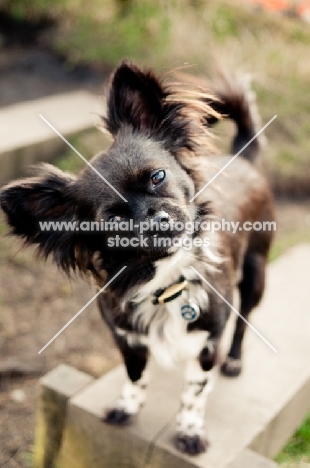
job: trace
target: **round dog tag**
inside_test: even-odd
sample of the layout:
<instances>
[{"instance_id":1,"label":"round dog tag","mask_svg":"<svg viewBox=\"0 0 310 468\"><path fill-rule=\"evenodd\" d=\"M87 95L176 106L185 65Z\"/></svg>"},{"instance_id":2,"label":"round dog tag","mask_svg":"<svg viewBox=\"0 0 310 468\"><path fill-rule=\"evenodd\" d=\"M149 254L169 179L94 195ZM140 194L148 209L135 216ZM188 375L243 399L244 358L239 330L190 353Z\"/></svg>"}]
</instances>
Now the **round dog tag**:
<instances>
[{"instance_id":1,"label":"round dog tag","mask_svg":"<svg viewBox=\"0 0 310 468\"><path fill-rule=\"evenodd\" d=\"M183 319L189 322L193 322L197 320L199 317L200 313L200 309L197 304L196 304L192 302L188 302L188 303L182 306L181 309L181 315Z\"/></svg>"}]
</instances>

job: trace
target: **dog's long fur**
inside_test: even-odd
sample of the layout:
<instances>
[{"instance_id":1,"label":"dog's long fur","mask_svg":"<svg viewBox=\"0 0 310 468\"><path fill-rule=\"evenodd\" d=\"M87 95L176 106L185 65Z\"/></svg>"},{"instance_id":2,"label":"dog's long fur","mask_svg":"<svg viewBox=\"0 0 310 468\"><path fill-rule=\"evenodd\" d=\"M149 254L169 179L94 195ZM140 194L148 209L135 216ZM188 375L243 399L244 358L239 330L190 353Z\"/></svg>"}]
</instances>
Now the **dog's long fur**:
<instances>
[{"instance_id":1,"label":"dog's long fur","mask_svg":"<svg viewBox=\"0 0 310 468\"><path fill-rule=\"evenodd\" d=\"M180 360L186 361L185 384L177 421L176 445L181 450L194 455L204 450L204 409L207 395L211 389L213 369L217 361L219 342L231 308L197 276L191 265L232 304L234 289L239 289L241 299L240 312L246 319L263 294L265 265L272 235L265 231L221 231L212 235L211 244L196 247L189 251L182 248L147 247L111 249L107 245L107 233L61 231L39 231L39 220L70 221L109 219L125 220L132 218L135 223L153 220L161 212L174 221L188 222L213 220L217 218L235 222L271 221L273 217L272 197L265 179L255 167L260 159L260 138L256 139L230 166L191 203L191 199L231 157L213 156L210 129L223 115L236 121L237 132L232 145L232 153L237 152L257 131L257 112L253 96L244 84L225 79L222 87L209 94L179 83L165 84L149 70L142 70L125 60L116 70L109 84L107 114L103 119L103 124L113 137L114 142L107 152L98 154L90 163L127 199L127 204L87 166L76 178L46 164L39 166L32 177L10 183L1 190L0 201L13 234L22 237L27 244L35 244L44 256L52 255L57 264L67 272L74 270L91 273L100 288L124 266L128 266L99 297L99 308L123 356L129 379L114 407L106 412L105 419L108 423L123 424L138 412L144 401L148 377L146 370L149 353L153 354L159 363L170 367ZM182 295L163 305L154 304L155 292L179 281L180 275L187 279L189 297L200 307L200 317L188 324L179 313L185 299ZM224 375L235 376L241 372L241 346L245 328L244 323L239 317L230 351L221 368ZM191 235L170 229L164 235L172 238L206 236L200 229ZM156 186L151 177L163 170L166 177ZM145 232L149 240L153 232Z\"/></svg>"}]
</instances>

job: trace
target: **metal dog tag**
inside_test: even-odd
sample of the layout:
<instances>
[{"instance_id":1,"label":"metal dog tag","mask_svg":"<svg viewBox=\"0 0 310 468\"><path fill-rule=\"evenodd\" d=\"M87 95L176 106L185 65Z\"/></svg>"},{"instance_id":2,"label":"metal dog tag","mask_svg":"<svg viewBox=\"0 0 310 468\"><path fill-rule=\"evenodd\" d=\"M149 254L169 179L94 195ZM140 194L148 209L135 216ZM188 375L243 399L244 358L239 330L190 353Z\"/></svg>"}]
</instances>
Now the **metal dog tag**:
<instances>
[{"instance_id":1,"label":"metal dog tag","mask_svg":"<svg viewBox=\"0 0 310 468\"><path fill-rule=\"evenodd\" d=\"M181 315L183 319L189 322L193 322L197 320L199 318L200 314L200 310L199 306L190 300L188 300L188 303L182 306L181 309Z\"/></svg>"}]
</instances>

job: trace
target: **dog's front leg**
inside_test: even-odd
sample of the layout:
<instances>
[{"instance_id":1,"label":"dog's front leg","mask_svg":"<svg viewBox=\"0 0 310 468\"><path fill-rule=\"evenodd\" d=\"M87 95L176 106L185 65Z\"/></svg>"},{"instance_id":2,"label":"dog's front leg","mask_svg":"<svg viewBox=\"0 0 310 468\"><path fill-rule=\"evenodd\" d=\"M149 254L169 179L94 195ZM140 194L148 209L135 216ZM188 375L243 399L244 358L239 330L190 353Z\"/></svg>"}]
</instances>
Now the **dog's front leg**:
<instances>
[{"instance_id":1,"label":"dog's front leg","mask_svg":"<svg viewBox=\"0 0 310 468\"><path fill-rule=\"evenodd\" d=\"M209 349L214 346L210 344L201 351L200 356L196 359L191 359L186 362L185 375L185 383L181 398L181 406L176 421L177 431L175 441L176 447L181 451L189 454L194 455L204 452L208 444L204 436L204 429L205 409L208 395L213 387L215 356L214 349Z\"/></svg>"},{"instance_id":2,"label":"dog's front leg","mask_svg":"<svg viewBox=\"0 0 310 468\"><path fill-rule=\"evenodd\" d=\"M133 416L137 414L145 402L147 386L148 386L148 372L146 368L148 357L148 349L144 346L139 345L132 347L128 345L125 339L118 342L123 357L127 372L128 378L124 385L120 396L111 408L107 409L104 417L104 421L110 424L119 425L125 425L131 422Z\"/></svg>"}]
</instances>

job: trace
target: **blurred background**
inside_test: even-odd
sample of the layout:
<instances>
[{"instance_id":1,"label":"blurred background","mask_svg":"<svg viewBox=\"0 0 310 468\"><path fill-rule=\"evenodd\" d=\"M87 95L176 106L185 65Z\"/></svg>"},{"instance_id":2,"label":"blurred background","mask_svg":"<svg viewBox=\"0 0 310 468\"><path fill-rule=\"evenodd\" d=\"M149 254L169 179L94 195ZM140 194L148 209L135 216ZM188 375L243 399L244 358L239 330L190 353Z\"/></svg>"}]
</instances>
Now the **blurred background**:
<instances>
[{"instance_id":1,"label":"blurred background","mask_svg":"<svg viewBox=\"0 0 310 468\"><path fill-rule=\"evenodd\" d=\"M29 163L39 160L51 160L63 170L78 171L84 164L74 152L42 134L27 116L36 109L58 107L53 122L57 129L62 127L61 119L74 120L79 112L79 99L85 99L103 106L103 90L110 73L122 58L128 57L161 73L180 68L203 77L216 76L217 67L251 73L263 124L276 114L277 118L266 131L268 142L265 157L265 167L276 197L277 219L277 235L270 257L271 262L292 245L310 240L310 1L268 0L255 1L185 0L1 0L0 9L0 184L21 174ZM119 356L97 313L95 305L91 305L40 357L37 352L89 299L95 291L83 281L66 279L51 263L37 262L32 249L22 250L16 240L5 236L6 228L0 214L0 467L31 467L36 405L39 390L38 377L63 361L98 377L119 362ZM310 419L310 415L276 460L285 467L310 467ZM88 159L110 142L87 120L81 123L64 131L70 142ZM225 123L216 128L217 144L223 152L228 148L232 127ZM72 109L72 99L77 104Z\"/></svg>"}]
</instances>

